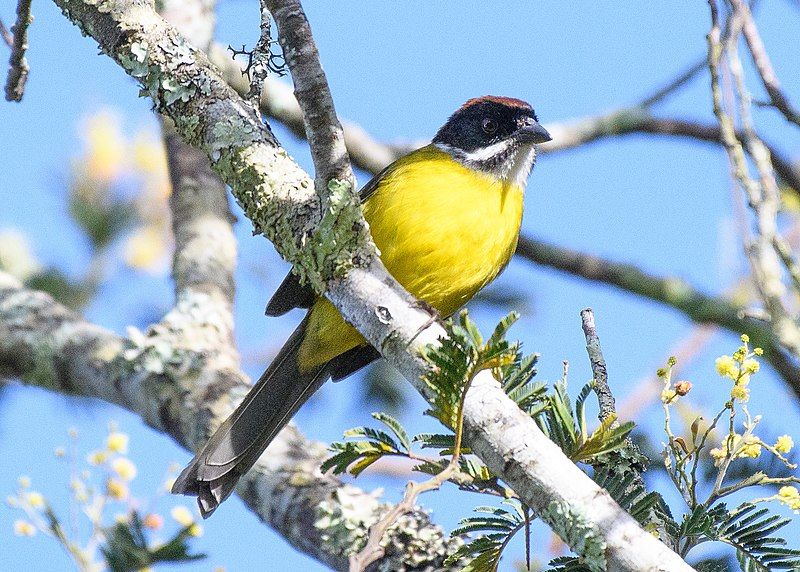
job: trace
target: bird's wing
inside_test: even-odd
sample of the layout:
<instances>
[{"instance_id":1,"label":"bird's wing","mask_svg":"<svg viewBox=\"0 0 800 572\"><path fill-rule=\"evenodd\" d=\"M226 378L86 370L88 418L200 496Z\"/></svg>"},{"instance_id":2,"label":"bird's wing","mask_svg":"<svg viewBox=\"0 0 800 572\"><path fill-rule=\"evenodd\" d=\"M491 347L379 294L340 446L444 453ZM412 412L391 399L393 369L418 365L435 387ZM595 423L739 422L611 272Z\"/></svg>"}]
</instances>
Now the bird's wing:
<instances>
[{"instance_id":1,"label":"bird's wing","mask_svg":"<svg viewBox=\"0 0 800 572\"><path fill-rule=\"evenodd\" d=\"M280 316L295 308L307 309L312 306L317 296L309 285L301 285L297 276L290 272L284 279L268 303L265 314L269 316ZM379 186L379 182L389 170L393 167L394 163L385 168L368 182L361 190L359 194L360 201L362 205L369 197L373 195Z\"/></svg>"}]
</instances>

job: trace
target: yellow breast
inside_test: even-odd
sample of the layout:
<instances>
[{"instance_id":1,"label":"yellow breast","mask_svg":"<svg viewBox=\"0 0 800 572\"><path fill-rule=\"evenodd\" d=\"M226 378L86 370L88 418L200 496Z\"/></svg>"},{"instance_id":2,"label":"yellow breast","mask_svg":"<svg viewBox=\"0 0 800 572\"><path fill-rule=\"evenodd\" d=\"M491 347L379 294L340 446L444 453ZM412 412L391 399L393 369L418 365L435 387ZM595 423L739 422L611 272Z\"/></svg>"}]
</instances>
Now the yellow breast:
<instances>
[{"instance_id":1,"label":"yellow breast","mask_svg":"<svg viewBox=\"0 0 800 572\"><path fill-rule=\"evenodd\" d=\"M473 297L475 293L495 278L508 262L516 247L523 209L523 189L518 185L489 177L462 166L445 153L429 145L400 160L387 172L375 192L364 204L364 214L384 264L392 275L414 296L432 305L444 317L451 315ZM364 342L359 333L345 322L328 300L319 300L312 310L306 337L300 349L300 361L305 368L319 365Z\"/></svg>"}]
</instances>

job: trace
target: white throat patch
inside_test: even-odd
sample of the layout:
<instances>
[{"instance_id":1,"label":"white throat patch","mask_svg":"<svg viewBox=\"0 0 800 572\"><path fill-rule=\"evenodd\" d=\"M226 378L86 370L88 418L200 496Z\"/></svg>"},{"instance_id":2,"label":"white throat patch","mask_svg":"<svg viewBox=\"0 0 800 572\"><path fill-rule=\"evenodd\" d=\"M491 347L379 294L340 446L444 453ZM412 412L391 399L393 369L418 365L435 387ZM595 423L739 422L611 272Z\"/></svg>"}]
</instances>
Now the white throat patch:
<instances>
[{"instance_id":1,"label":"white throat patch","mask_svg":"<svg viewBox=\"0 0 800 572\"><path fill-rule=\"evenodd\" d=\"M535 145L531 144L524 144L519 148L508 162L509 166L507 172L503 178L523 188L526 186L527 180L530 174L536 159L536 152Z\"/></svg>"},{"instance_id":2,"label":"white throat patch","mask_svg":"<svg viewBox=\"0 0 800 572\"><path fill-rule=\"evenodd\" d=\"M457 161L468 167L481 171L495 178L512 183L524 188L535 161L536 155L535 145L528 143L519 145L512 139L507 139L493 144L487 147L468 152L440 143L435 144L437 148L448 153Z\"/></svg>"}]
</instances>

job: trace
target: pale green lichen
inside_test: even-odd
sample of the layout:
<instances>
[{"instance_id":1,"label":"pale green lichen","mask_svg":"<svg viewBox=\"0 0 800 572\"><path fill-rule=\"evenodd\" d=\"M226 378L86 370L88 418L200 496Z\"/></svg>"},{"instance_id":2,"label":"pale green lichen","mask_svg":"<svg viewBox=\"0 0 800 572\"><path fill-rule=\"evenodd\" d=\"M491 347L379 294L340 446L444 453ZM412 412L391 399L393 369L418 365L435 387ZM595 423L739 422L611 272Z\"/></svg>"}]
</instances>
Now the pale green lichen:
<instances>
[{"instance_id":1,"label":"pale green lichen","mask_svg":"<svg viewBox=\"0 0 800 572\"><path fill-rule=\"evenodd\" d=\"M579 508L564 501L552 501L540 515L540 516L570 548L574 552L580 556L583 564L593 572L603 572L608 569L605 554L606 544L601 532L598 528Z\"/></svg>"}]
</instances>

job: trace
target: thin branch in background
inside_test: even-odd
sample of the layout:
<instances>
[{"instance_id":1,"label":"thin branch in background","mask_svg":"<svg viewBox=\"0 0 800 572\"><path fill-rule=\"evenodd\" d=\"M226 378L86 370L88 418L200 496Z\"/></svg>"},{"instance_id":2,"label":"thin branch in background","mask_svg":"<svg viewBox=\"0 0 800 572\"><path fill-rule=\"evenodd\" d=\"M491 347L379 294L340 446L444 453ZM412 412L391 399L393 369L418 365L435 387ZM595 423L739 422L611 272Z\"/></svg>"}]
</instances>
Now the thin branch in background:
<instances>
[{"instance_id":1,"label":"thin branch in background","mask_svg":"<svg viewBox=\"0 0 800 572\"><path fill-rule=\"evenodd\" d=\"M762 40L751 11L746 2L742 0L730 0L736 12L741 19L742 31L757 70L764 86L771 99L771 104L784 115L788 121L800 127L800 112L793 107L782 88Z\"/></svg>"},{"instance_id":2,"label":"thin branch in background","mask_svg":"<svg viewBox=\"0 0 800 572\"><path fill-rule=\"evenodd\" d=\"M706 67L706 62L705 58L701 58L695 63L690 66L673 79L657 90L652 94L641 101L639 105L644 108L651 107L676 91L688 83L703 71Z\"/></svg>"},{"instance_id":3,"label":"thin branch in background","mask_svg":"<svg viewBox=\"0 0 800 572\"><path fill-rule=\"evenodd\" d=\"M542 240L521 236L518 243L516 254L526 260L587 279L615 286L623 290L670 306L682 312L695 322L717 324L737 334L746 333L765 351L765 356L796 393L800 396L800 369L785 356L773 331L766 324L740 315L743 309L722 297L711 296L698 291L682 279L652 275L631 264L620 263L596 256L553 245Z\"/></svg>"},{"instance_id":4,"label":"thin branch in background","mask_svg":"<svg viewBox=\"0 0 800 572\"><path fill-rule=\"evenodd\" d=\"M13 49L13 36L5 25L1 18L0 21L0 36L9 48Z\"/></svg>"},{"instance_id":5,"label":"thin branch in background","mask_svg":"<svg viewBox=\"0 0 800 572\"><path fill-rule=\"evenodd\" d=\"M583 330L586 340L586 348L589 355L594 382L594 390L598 397L599 405L599 421L604 421L611 416L616 414L614 397L608 384L608 377L606 364L603 355L596 329L594 315L591 308L586 308L580 312Z\"/></svg>"},{"instance_id":6,"label":"thin branch in background","mask_svg":"<svg viewBox=\"0 0 800 572\"><path fill-rule=\"evenodd\" d=\"M744 87L741 66L736 50L739 12L735 10L731 15L731 36L725 46L721 43L719 17L716 0L709 0L712 25L707 37L708 43L708 64L710 72L713 109L720 126L721 139L728 155L732 175L747 196L749 204L755 216L755 236L746 246L755 285L770 317L770 326L781 345L794 355L800 355L800 330L786 310L782 298L786 288L781 279L781 261L774 247L777 231L777 214L780 207L780 195L773 172L769 151L756 134L749 113L749 97ZM743 125L742 134L751 157L759 172L759 182L751 178L744 147L735 130L733 121L723 107L719 65L726 54L736 85L734 95L739 102L739 111Z\"/></svg>"},{"instance_id":7,"label":"thin branch in background","mask_svg":"<svg viewBox=\"0 0 800 572\"><path fill-rule=\"evenodd\" d=\"M9 60L10 67L5 88L5 96L7 101L21 101L29 72L29 67L25 55L28 45L28 28L33 19L31 15L31 0L19 0L17 7L17 20L10 30L13 35L11 46L12 51ZM8 33L6 30L3 35L8 43Z\"/></svg>"}]
</instances>

